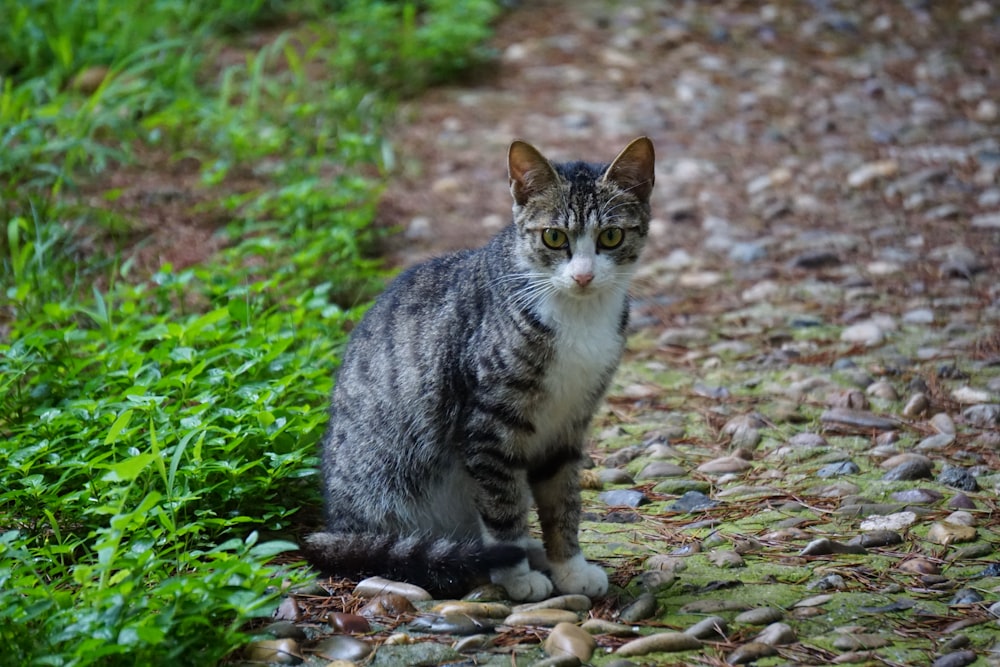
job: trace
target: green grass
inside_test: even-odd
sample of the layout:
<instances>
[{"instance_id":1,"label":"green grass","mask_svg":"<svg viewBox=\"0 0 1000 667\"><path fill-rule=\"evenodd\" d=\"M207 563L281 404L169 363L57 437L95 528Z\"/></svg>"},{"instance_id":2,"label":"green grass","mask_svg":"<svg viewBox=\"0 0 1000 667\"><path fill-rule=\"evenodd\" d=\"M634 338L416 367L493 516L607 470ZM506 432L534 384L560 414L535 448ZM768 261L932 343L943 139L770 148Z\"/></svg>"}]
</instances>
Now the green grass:
<instances>
[{"instance_id":1,"label":"green grass","mask_svg":"<svg viewBox=\"0 0 1000 667\"><path fill-rule=\"evenodd\" d=\"M492 2L256 1L159 0L137 13L125 0L0 2L0 246L0 643L0 665L214 664L245 643L247 621L272 613L281 583L309 576L306 569L274 565L274 556L289 550L296 527L316 520L320 504L313 449L325 423L325 404L348 322L359 317L384 274L368 256L374 239L371 224L390 150L381 133L397 99L456 74L478 59L496 9ZM218 195L198 205L225 216L225 249L198 266L143 274L126 251L137 233L127 215L92 203L106 171L128 163L138 151L197 160L203 185ZM255 173L260 186L249 192L231 187L235 173ZM264 27L272 37L263 48L247 47L246 32ZM236 65L215 65L226 50L243 54ZM109 188L101 196L110 203L120 194ZM102 74L84 86L80 77Z\"/></svg>"}]
</instances>

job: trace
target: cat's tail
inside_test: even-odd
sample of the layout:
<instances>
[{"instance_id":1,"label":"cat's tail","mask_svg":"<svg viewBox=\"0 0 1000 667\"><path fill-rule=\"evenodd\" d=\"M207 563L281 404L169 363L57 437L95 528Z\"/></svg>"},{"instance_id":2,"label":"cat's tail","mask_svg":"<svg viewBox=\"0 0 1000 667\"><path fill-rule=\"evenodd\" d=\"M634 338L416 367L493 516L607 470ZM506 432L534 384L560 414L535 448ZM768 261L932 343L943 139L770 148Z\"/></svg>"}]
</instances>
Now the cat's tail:
<instances>
[{"instance_id":1,"label":"cat's tail","mask_svg":"<svg viewBox=\"0 0 1000 667\"><path fill-rule=\"evenodd\" d=\"M417 585L439 597L461 597L477 584L487 581L490 570L515 565L526 557L525 548L512 544L487 545L476 540L460 541L438 537L329 532L319 532L308 536L301 548L309 562L324 574L352 578L380 576Z\"/></svg>"}]
</instances>

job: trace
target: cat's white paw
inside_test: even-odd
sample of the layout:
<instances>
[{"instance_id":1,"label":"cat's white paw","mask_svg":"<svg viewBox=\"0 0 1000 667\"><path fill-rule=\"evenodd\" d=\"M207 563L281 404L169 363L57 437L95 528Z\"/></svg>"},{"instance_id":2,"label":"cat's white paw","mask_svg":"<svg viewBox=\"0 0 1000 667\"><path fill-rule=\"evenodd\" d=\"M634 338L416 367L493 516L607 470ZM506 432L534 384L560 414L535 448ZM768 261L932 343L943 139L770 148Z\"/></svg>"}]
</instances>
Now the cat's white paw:
<instances>
[{"instance_id":1,"label":"cat's white paw","mask_svg":"<svg viewBox=\"0 0 1000 667\"><path fill-rule=\"evenodd\" d=\"M592 598L604 595L608 589L608 581L607 576L603 569L596 565L587 562L581 553L562 563L553 563L551 568L552 574L552 581L558 591L564 594L581 594Z\"/></svg>"},{"instance_id":2,"label":"cat's white paw","mask_svg":"<svg viewBox=\"0 0 1000 667\"><path fill-rule=\"evenodd\" d=\"M540 572L530 569L526 560L514 567L495 570L491 573L491 581L504 587L512 601L538 601L551 596L553 585L549 578Z\"/></svg>"}]
</instances>

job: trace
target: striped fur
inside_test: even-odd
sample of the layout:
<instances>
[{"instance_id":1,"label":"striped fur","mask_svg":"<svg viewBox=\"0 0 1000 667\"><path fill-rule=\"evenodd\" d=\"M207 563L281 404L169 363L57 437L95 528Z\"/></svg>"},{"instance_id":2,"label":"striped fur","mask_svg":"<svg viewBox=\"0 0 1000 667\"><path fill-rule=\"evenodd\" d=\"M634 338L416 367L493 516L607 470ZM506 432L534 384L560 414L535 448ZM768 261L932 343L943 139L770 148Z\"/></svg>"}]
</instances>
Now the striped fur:
<instances>
[{"instance_id":1,"label":"striped fur","mask_svg":"<svg viewBox=\"0 0 1000 667\"><path fill-rule=\"evenodd\" d=\"M607 576L578 556L579 474L586 430L620 360L625 341L628 284L648 229L653 160L652 145L644 138L631 143L610 166L576 163L553 165L530 145L515 141L508 157L515 220L483 248L453 254L413 267L396 278L354 330L338 372L321 457L329 532L313 535L306 544L307 557L322 571L348 576L380 574L422 585L437 593L456 591L486 575L506 586L512 598L537 600L553 590L549 579L527 567L528 511L533 502L538 509L550 577L563 592L604 593Z\"/></svg>"}]
</instances>

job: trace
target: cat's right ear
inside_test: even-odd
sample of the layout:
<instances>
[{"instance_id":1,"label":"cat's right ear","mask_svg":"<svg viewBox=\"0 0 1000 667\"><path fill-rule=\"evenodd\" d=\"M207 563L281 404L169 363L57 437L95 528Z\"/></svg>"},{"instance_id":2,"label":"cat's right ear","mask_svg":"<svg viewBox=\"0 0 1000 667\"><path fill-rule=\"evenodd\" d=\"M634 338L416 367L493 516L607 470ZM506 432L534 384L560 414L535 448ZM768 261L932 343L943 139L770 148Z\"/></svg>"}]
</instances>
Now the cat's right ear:
<instances>
[{"instance_id":1,"label":"cat's right ear","mask_svg":"<svg viewBox=\"0 0 1000 667\"><path fill-rule=\"evenodd\" d=\"M521 141L514 141L510 146L508 153L508 165L509 183L512 196L518 205L523 205L533 196L546 189L558 183L558 176L551 164L538 150L528 143Z\"/></svg>"}]
</instances>

